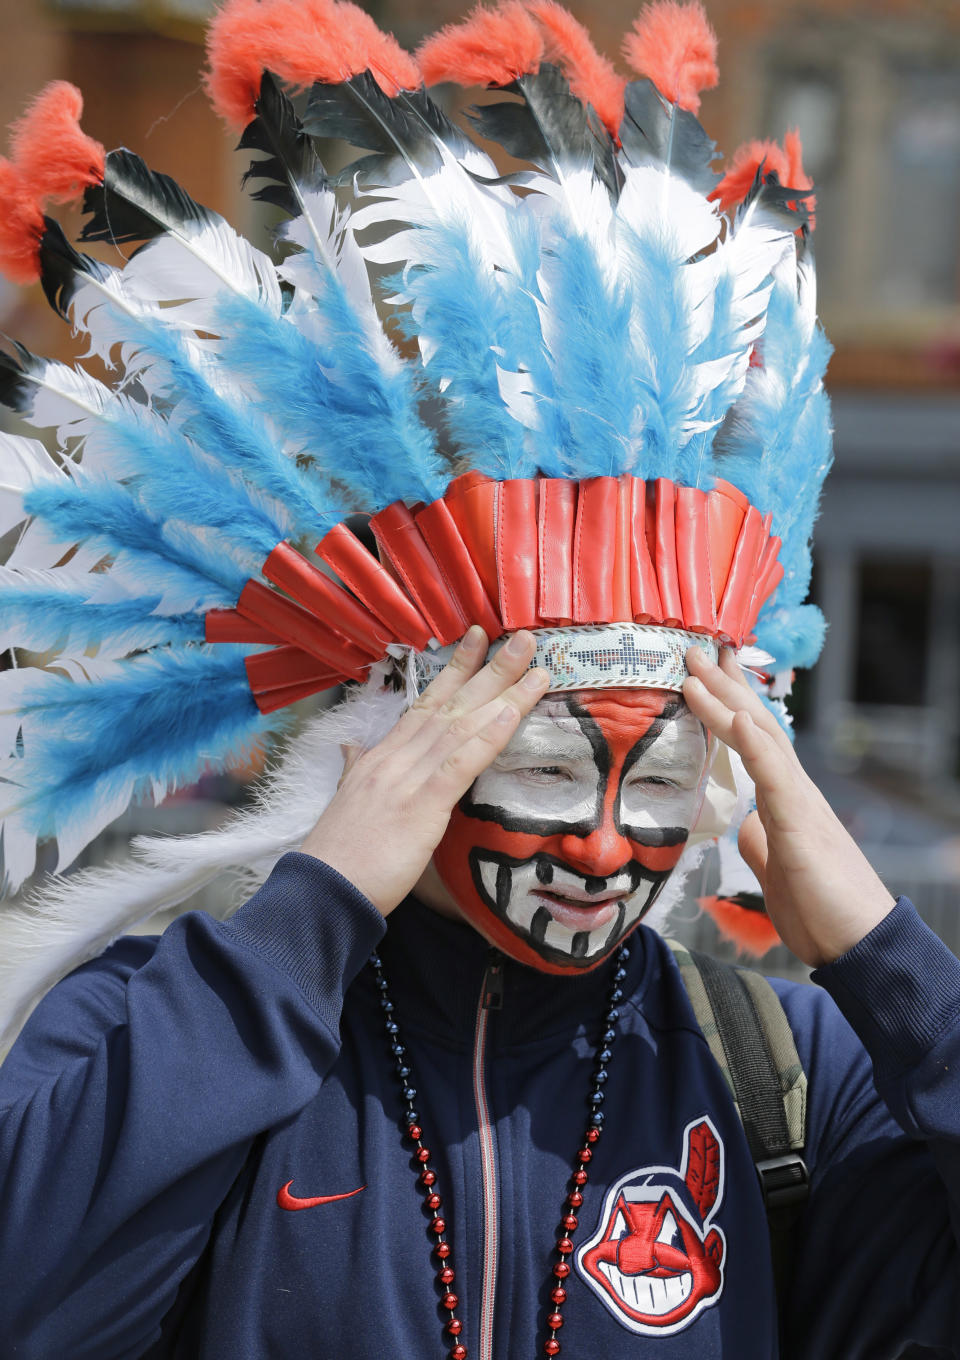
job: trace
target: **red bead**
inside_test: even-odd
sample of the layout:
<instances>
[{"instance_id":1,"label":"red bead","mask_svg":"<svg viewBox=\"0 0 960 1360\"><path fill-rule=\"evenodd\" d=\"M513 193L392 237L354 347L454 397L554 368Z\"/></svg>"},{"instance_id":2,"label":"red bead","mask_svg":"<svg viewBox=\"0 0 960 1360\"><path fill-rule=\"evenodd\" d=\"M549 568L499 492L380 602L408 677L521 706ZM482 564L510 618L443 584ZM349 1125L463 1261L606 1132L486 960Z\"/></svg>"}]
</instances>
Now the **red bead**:
<instances>
[{"instance_id":1,"label":"red bead","mask_svg":"<svg viewBox=\"0 0 960 1360\"><path fill-rule=\"evenodd\" d=\"M568 1236L558 1239L556 1246L559 1253L563 1255L569 1255L573 1250L573 1242Z\"/></svg>"},{"instance_id":2,"label":"red bead","mask_svg":"<svg viewBox=\"0 0 960 1360\"><path fill-rule=\"evenodd\" d=\"M582 1206L583 1202L583 1195L578 1191L574 1191L567 1195L567 1203L573 1208L578 1208Z\"/></svg>"},{"instance_id":3,"label":"red bead","mask_svg":"<svg viewBox=\"0 0 960 1360\"><path fill-rule=\"evenodd\" d=\"M592 1143L596 1143L599 1139L600 1135L600 1131L598 1128L592 1127L586 1133L585 1137L587 1142Z\"/></svg>"},{"instance_id":4,"label":"red bead","mask_svg":"<svg viewBox=\"0 0 960 1360\"><path fill-rule=\"evenodd\" d=\"M408 1128L409 1137L414 1141L419 1141L422 1135L421 1127L415 1124L411 1124Z\"/></svg>"},{"instance_id":5,"label":"red bead","mask_svg":"<svg viewBox=\"0 0 960 1360\"><path fill-rule=\"evenodd\" d=\"M589 1177L587 1171L580 1169L574 1173L573 1180L577 1186L584 1186L588 1181Z\"/></svg>"},{"instance_id":6,"label":"red bead","mask_svg":"<svg viewBox=\"0 0 960 1360\"><path fill-rule=\"evenodd\" d=\"M560 1344L554 1337L545 1342L543 1347L544 1353L548 1356L555 1356L559 1354L561 1350Z\"/></svg>"},{"instance_id":7,"label":"red bead","mask_svg":"<svg viewBox=\"0 0 960 1360\"><path fill-rule=\"evenodd\" d=\"M418 1161L425 1163L430 1160L431 1154L429 1148L422 1147L417 1149L415 1156Z\"/></svg>"},{"instance_id":8,"label":"red bead","mask_svg":"<svg viewBox=\"0 0 960 1360\"><path fill-rule=\"evenodd\" d=\"M446 1266L439 1271L437 1277L440 1282L445 1285L451 1285L455 1277L455 1272L453 1266Z\"/></svg>"},{"instance_id":9,"label":"red bead","mask_svg":"<svg viewBox=\"0 0 960 1360\"><path fill-rule=\"evenodd\" d=\"M461 1320L457 1318L451 1318L446 1327L446 1330L449 1335L456 1336L461 1333L463 1324Z\"/></svg>"},{"instance_id":10,"label":"red bead","mask_svg":"<svg viewBox=\"0 0 960 1360\"><path fill-rule=\"evenodd\" d=\"M578 1226L578 1218L574 1215L570 1214L564 1216L562 1220L562 1226L569 1232L574 1232Z\"/></svg>"},{"instance_id":11,"label":"red bead","mask_svg":"<svg viewBox=\"0 0 960 1360\"><path fill-rule=\"evenodd\" d=\"M566 1301L567 1295L566 1291L563 1287L558 1285L551 1290L550 1297L553 1303L560 1307Z\"/></svg>"},{"instance_id":12,"label":"red bead","mask_svg":"<svg viewBox=\"0 0 960 1360\"><path fill-rule=\"evenodd\" d=\"M444 1260L450 1256L452 1249L448 1243L441 1242L436 1245L434 1252L439 1259Z\"/></svg>"},{"instance_id":13,"label":"red bead","mask_svg":"<svg viewBox=\"0 0 960 1360\"><path fill-rule=\"evenodd\" d=\"M438 1210L442 1204L442 1200L440 1195L436 1193L433 1193L427 1197L425 1202L428 1208L434 1211Z\"/></svg>"},{"instance_id":14,"label":"red bead","mask_svg":"<svg viewBox=\"0 0 960 1360\"><path fill-rule=\"evenodd\" d=\"M419 1178L422 1184L429 1187L435 1183L436 1179L436 1173L429 1169L424 1169L421 1173Z\"/></svg>"},{"instance_id":15,"label":"red bead","mask_svg":"<svg viewBox=\"0 0 960 1360\"><path fill-rule=\"evenodd\" d=\"M552 1330L558 1330L563 1324L564 1320L562 1314L558 1312L549 1314L546 1320L548 1327Z\"/></svg>"},{"instance_id":16,"label":"red bead","mask_svg":"<svg viewBox=\"0 0 960 1360\"><path fill-rule=\"evenodd\" d=\"M449 1291L442 1297L441 1302L442 1306L451 1312L456 1309L459 1301L457 1295Z\"/></svg>"},{"instance_id":17,"label":"red bead","mask_svg":"<svg viewBox=\"0 0 960 1360\"><path fill-rule=\"evenodd\" d=\"M434 1233L439 1236L443 1234L446 1228L445 1220L441 1217L437 1216L431 1221L430 1230Z\"/></svg>"},{"instance_id":18,"label":"red bead","mask_svg":"<svg viewBox=\"0 0 960 1360\"><path fill-rule=\"evenodd\" d=\"M468 1351L463 1345L458 1345L450 1351L450 1360L467 1360Z\"/></svg>"},{"instance_id":19,"label":"red bead","mask_svg":"<svg viewBox=\"0 0 960 1360\"><path fill-rule=\"evenodd\" d=\"M592 1150L588 1147L585 1146L579 1151L578 1156L579 1161L583 1163L589 1163L592 1158Z\"/></svg>"},{"instance_id":20,"label":"red bead","mask_svg":"<svg viewBox=\"0 0 960 1360\"><path fill-rule=\"evenodd\" d=\"M568 1277L570 1273L570 1265L564 1262L558 1262L553 1268L553 1274L559 1279L564 1279Z\"/></svg>"}]
</instances>

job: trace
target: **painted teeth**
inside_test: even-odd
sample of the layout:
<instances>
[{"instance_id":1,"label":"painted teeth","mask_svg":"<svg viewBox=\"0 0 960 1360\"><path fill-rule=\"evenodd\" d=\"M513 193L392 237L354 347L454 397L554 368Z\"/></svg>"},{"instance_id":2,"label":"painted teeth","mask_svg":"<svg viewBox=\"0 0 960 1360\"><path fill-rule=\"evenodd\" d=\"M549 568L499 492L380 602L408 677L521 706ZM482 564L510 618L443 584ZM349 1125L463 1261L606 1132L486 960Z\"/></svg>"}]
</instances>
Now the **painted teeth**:
<instances>
[{"instance_id":1,"label":"painted teeth","mask_svg":"<svg viewBox=\"0 0 960 1360\"><path fill-rule=\"evenodd\" d=\"M678 1275L661 1277L641 1273L634 1275L624 1274L612 1263L600 1261L598 1265L599 1270L609 1282L623 1303L633 1311L648 1316L662 1316L674 1310L690 1296L693 1286L692 1272L684 1272Z\"/></svg>"}]
</instances>

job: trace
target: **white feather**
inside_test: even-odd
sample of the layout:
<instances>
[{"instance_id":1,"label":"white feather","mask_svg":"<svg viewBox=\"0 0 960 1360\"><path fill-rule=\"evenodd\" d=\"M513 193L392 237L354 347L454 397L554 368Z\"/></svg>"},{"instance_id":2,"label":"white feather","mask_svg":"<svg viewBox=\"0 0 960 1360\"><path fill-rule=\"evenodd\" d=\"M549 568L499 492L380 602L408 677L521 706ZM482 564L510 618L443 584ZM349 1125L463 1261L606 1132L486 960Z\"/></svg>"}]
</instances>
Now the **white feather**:
<instances>
[{"instance_id":1,"label":"white feather","mask_svg":"<svg viewBox=\"0 0 960 1360\"><path fill-rule=\"evenodd\" d=\"M350 700L309 722L291 743L280 765L265 779L253 809L235 814L222 829L193 836L137 838L130 860L106 869L89 869L50 881L29 896L0 909L0 1048L11 1042L29 1012L44 993L69 971L102 952L119 935L160 912L179 906L214 879L235 869L251 890L266 877L280 856L300 845L335 792L343 768L342 745L371 746L388 734L408 702L408 695L382 690L382 672Z\"/></svg>"},{"instance_id":2,"label":"white feather","mask_svg":"<svg viewBox=\"0 0 960 1360\"><path fill-rule=\"evenodd\" d=\"M43 444L39 441L6 433L0 433L0 536L27 518L21 504L24 493L35 487L54 482L66 475L56 464Z\"/></svg>"},{"instance_id":3,"label":"white feather","mask_svg":"<svg viewBox=\"0 0 960 1360\"><path fill-rule=\"evenodd\" d=\"M369 244L359 244L364 258L372 263L419 262L419 234L406 228L469 222L477 245L479 267L516 272L517 264L510 228L510 218L520 202L509 188L477 184L444 144L438 143L441 161L431 172L421 173L395 186L363 186L362 195L371 201L354 211L351 221L355 234L373 227L391 226L395 229L388 237ZM484 157L487 169L477 172L493 178L498 172L492 162Z\"/></svg>"},{"instance_id":4,"label":"white feather","mask_svg":"<svg viewBox=\"0 0 960 1360\"><path fill-rule=\"evenodd\" d=\"M284 304L274 263L231 228L223 219L211 214L212 221L187 223L180 231L169 230L149 243L129 259L123 270L123 291L135 302L181 304L166 308L166 319L175 324L217 331L213 315L215 301L223 292L245 297L265 308L273 317L280 317Z\"/></svg>"}]
</instances>

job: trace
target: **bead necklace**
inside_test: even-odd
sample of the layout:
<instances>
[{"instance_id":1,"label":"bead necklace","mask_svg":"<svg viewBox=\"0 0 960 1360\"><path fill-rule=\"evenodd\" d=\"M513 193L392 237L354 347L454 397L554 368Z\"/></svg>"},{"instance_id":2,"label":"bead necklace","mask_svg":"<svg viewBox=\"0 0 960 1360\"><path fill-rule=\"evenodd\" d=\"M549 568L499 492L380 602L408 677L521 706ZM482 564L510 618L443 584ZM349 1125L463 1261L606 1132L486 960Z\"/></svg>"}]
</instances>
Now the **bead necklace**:
<instances>
[{"instance_id":1,"label":"bead necklace","mask_svg":"<svg viewBox=\"0 0 960 1360\"><path fill-rule=\"evenodd\" d=\"M585 1185L589 1178L588 1167L602 1132L604 1091L619 1015L618 1004L622 999L629 947L623 943L617 951L611 989L607 998L603 1020L604 1027L595 1054L593 1075L588 1100L589 1114L583 1145L578 1149L555 1248L557 1259L553 1266L550 1296L552 1310L545 1319L548 1333L541 1350L544 1355L554 1357L562 1351L557 1335L564 1323L562 1309L568 1295L564 1284L572 1269L568 1261L574 1250L573 1234L577 1230ZM459 1300L453 1289L455 1273L436 1175L415 1104L417 1094L406 1048L402 1042L380 956L375 953L371 957L389 1046L404 1101L403 1125L405 1136L414 1146L414 1157L419 1166L418 1181L425 1198L425 1205L432 1215L429 1230L435 1239L431 1254L438 1260L436 1279L441 1292L440 1304L449 1316L443 1326L445 1345L452 1341L448 1360L467 1360L468 1351L460 1340L464 1322L455 1315Z\"/></svg>"}]
</instances>

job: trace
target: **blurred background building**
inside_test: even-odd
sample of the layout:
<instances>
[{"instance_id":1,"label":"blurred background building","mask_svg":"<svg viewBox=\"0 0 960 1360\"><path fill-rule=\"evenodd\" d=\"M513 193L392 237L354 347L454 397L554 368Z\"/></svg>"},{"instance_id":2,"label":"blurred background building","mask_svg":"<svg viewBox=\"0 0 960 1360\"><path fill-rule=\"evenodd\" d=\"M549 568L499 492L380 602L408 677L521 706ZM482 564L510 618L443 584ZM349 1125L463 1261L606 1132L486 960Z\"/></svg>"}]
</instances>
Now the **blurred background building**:
<instances>
[{"instance_id":1,"label":"blurred background building","mask_svg":"<svg viewBox=\"0 0 960 1360\"><path fill-rule=\"evenodd\" d=\"M954 949L960 951L960 6L953 0L709 0L707 9L720 37L721 86L705 96L700 118L727 154L748 138L799 128L818 197L816 242L822 318L836 348L829 379L835 410L836 458L817 532L814 596L831 622L827 645L816 671L799 679L795 701L798 746L807 765L894 891L906 891ZM201 87L203 25L213 6L205 0L0 0L3 34L0 120L8 124L45 80L64 77L80 85L86 97L85 128L109 147L125 143L248 233L258 227L238 184L244 165L209 109ZM132 828L200 829L222 817L224 804L242 798L242 777L210 781L161 807L132 813L90 852L98 860L115 853ZM71 341L36 289L19 291L0 283L0 327L38 352L64 357ZM408 47L465 8L458 0L385 0L365 6ZM606 53L614 56L637 8L632 0L570 1ZM687 933L701 945L726 951L692 907ZM766 961L789 969L785 957Z\"/></svg>"}]
</instances>

